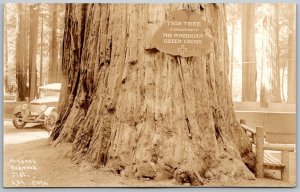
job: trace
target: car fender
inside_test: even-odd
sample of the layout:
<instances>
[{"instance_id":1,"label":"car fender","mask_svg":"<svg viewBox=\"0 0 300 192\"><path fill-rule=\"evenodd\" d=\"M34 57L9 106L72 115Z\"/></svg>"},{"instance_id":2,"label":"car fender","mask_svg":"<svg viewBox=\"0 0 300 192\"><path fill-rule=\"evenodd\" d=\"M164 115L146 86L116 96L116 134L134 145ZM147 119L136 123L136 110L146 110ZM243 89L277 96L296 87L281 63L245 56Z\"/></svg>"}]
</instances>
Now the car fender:
<instances>
[{"instance_id":1,"label":"car fender","mask_svg":"<svg viewBox=\"0 0 300 192\"><path fill-rule=\"evenodd\" d=\"M23 108L23 105L25 104L23 104L16 106L14 109L13 114L16 114L20 112L22 113L26 113L25 112Z\"/></svg>"},{"instance_id":2,"label":"car fender","mask_svg":"<svg viewBox=\"0 0 300 192\"><path fill-rule=\"evenodd\" d=\"M44 113L47 117L51 112L56 110L56 107L48 107L44 112Z\"/></svg>"}]
</instances>

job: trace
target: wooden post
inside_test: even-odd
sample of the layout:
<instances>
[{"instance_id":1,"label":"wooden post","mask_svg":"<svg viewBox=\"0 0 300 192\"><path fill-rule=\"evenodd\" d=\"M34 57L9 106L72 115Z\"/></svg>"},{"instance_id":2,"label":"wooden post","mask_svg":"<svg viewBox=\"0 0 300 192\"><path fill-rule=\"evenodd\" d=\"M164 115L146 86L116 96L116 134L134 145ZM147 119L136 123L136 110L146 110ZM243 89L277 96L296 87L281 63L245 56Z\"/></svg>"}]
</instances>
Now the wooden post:
<instances>
[{"instance_id":1,"label":"wooden post","mask_svg":"<svg viewBox=\"0 0 300 192\"><path fill-rule=\"evenodd\" d=\"M242 124L246 125L246 120L244 119L240 119L240 124Z\"/></svg>"},{"instance_id":2,"label":"wooden post","mask_svg":"<svg viewBox=\"0 0 300 192\"><path fill-rule=\"evenodd\" d=\"M286 165L282 168L281 175L281 179L285 182L289 182L289 151L282 151L281 154L281 160L282 164Z\"/></svg>"},{"instance_id":3,"label":"wooden post","mask_svg":"<svg viewBox=\"0 0 300 192\"><path fill-rule=\"evenodd\" d=\"M242 124L246 125L246 120L244 119L240 119L240 124ZM245 132L246 133L247 133L246 129Z\"/></svg>"},{"instance_id":4,"label":"wooden post","mask_svg":"<svg viewBox=\"0 0 300 192\"><path fill-rule=\"evenodd\" d=\"M265 177L264 176L264 169L263 165L264 161L264 151L263 147L264 143L264 128L259 126L257 127L256 128L256 177L261 178Z\"/></svg>"}]
</instances>

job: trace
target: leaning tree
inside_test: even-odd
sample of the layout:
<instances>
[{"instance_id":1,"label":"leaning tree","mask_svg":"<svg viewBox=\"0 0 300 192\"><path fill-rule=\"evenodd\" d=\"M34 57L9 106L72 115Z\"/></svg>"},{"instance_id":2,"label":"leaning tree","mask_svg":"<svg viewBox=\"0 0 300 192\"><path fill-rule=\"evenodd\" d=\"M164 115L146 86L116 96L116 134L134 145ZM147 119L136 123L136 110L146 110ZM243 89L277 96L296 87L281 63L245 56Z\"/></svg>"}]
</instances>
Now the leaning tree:
<instances>
[{"instance_id":1,"label":"leaning tree","mask_svg":"<svg viewBox=\"0 0 300 192\"><path fill-rule=\"evenodd\" d=\"M254 167L255 158L252 152L250 143L246 135L241 129L235 117L228 80L228 53L224 5L216 4L68 4L66 8L65 29L63 43L63 61L62 65L63 81L59 107L59 118L51 135L51 140L56 144L65 142L73 144L73 159L77 161L89 161L108 168L127 177L155 179L174 179L181 183L189 182L194 185L199 185L215 179L222 180L233 179L238 177L252 179L254 176L250 170ZM210 48L204 53L199 53L199 57L189 57L173 56L159 51L151 45L151 38L163 23L170 12L182 8L189 9L202 15L203 19L210 23L208 33L214 40Z\"/></svg>"}]
</instances>

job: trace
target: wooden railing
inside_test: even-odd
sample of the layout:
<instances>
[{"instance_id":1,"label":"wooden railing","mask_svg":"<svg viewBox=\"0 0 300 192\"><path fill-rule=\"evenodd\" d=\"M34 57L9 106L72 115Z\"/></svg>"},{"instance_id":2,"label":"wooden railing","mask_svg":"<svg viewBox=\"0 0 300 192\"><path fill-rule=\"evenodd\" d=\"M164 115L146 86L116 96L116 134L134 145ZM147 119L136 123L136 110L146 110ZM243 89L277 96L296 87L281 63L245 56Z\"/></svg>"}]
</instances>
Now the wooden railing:
<instances>
[{"instance_id":1,"label":"wooden railing","mask_svg":"<svg viewBox=\"0 0 300 192\"><path fill-rule=\"evenodd\" d=\"M254 153L256 154L256 168L255 166L256 173L256 177L260 178L264 177L264 168L269 169L273 169L280 170L281 172L281 179L286 182L290 181L289 180L289 152L294 152L295 150L295 145L289 144L277 144L267 143L265 140L265 132L263 127L259 126L256 127L256 129L251 128L246 125L246 120L242 119L240 121L241 126L245 131L249 138L252 144ZM275 158L272 154L267 151L280 151L281 153L281 161Z\"/></svg>"}]
</instances>

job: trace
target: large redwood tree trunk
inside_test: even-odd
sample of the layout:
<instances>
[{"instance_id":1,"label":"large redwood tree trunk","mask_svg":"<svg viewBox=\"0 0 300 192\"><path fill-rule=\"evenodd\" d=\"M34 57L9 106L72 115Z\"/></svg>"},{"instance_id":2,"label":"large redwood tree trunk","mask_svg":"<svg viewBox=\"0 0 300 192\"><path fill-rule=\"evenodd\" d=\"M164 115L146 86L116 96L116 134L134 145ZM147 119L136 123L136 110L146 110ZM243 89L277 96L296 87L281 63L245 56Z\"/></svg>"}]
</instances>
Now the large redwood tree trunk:
<instances>
[{"instance_id":1,"label":"large redwood tree trunk","mask_svg":"<svg viewBox=\"0 0 300 192\"><path fill-rule=\"evenodd\" d=\"M107 167L116 172L128 177L140 178L144 177L158 180L175 178L179 183L187 182L198 185L214 180L226 181L240 177L250 179L254 177L247 167L253 168L254 156L252 152L251 145L246 135L241 129L235 117L228 82L228 50L225 23L224 5L214 4L98 4L68 4L66 8L65 29L63 48L63 82L59 110L59 119L51 137L54 143L67 142L74 143L74 161L90 161ZM187 8L203 14L203 19L209 21L211 25L207 33L214 38L214 42L209 50L205 53L199 53L199 57L184 58L179 56L173 56L160 52L151 46L150 39L162 24L170 12L182 8Z\"/></svg>"}]
</instances>

